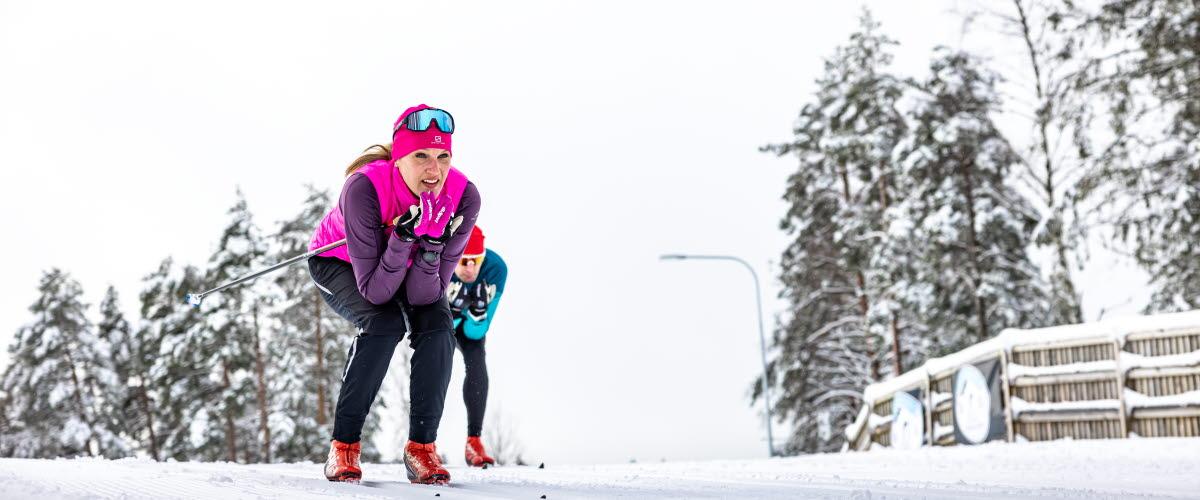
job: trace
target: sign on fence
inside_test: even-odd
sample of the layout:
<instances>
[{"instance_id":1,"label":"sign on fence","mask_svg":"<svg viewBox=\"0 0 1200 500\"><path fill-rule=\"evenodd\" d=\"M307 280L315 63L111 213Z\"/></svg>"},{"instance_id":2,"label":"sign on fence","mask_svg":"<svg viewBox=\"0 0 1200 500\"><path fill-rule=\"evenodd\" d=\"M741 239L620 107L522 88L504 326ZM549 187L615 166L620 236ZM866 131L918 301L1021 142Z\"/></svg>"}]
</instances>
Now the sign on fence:
<instances>
[{"instance_id":1,"label":"sign on fence","mask_svg":"<svg viewBox=\"0 0 1200 500\"><path fill-rule=\"evenodd\" d=\"M890 442L893 447L903 449L915 449L923 445L925 441L925 424L924 406L921 401L922 395L922 390L918 388L908 392L899 392L894 395L892 406L892 418L890 430Z\"/></svg>"},{"instance_id":2,"label":"sign on fence","mask_svg":"<svg viewBox=\"0 0 1200 500\"><path fill-rule=\"evenodd\" d=\"M953 417L956 443L965 444L979 444L992 439L1004 439L1006 435L1001 373L1001 365L998 359L994 358L960 366L955 375L953 398Z\"/></svg>"}]
</instances>

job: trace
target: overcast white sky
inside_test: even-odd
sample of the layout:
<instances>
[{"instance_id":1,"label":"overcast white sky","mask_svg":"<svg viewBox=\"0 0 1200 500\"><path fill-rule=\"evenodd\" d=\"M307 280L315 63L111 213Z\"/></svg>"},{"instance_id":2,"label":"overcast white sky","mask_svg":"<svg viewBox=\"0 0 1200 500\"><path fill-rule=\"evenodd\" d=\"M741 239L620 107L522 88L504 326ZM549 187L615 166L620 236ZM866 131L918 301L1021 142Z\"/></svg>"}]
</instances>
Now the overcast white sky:
<instances>
[{"instance_id":1,"label":"overcast white sky","mask_svg":"<svg viewBox=\"0 0 1200 500\"><path fill-rule=\"evenodd\" d=\"M488 341L492 406L517 427L531 460L576 463L758 457L767 453L760 405L748 406L748 388L761 369L751 277L731 262L660 262L657 255L676 252L737 255L752 263L763 281L768 336L781 309L775 266L787 240L777 224L786 207L780 198L796 160L758 153L759 145L789 140L791 126L831 51L854 31L863 1L605 2L514 2L0 1L0 211L7 215L2 261L7 265L0 294L0 344L26 321L42 270L60 266L82 282L89 302L98 303L107 284L115 284L131 317L135 317L141 278L169 254L182 263L203 264L213 250L239 185L264 231L298 211L306 182L337 191L345 165L368 145L387 141L397 113L418 102L448 109L457 119L454 163L478 184L484 202L479 224L510 267L509 284ZM924 75L933 45L963 42L955 0L866 1L898 46L895 69L906 75ZM440 442L457 450L466 432L459 373L455 373ZM1127 299L1106 297L1088 304L1090 318L1098 306ZM1101 282L1081 277L1083 289ZM1135 282L1136 272L1116 276Z\"/></svg>"}]
</instances>

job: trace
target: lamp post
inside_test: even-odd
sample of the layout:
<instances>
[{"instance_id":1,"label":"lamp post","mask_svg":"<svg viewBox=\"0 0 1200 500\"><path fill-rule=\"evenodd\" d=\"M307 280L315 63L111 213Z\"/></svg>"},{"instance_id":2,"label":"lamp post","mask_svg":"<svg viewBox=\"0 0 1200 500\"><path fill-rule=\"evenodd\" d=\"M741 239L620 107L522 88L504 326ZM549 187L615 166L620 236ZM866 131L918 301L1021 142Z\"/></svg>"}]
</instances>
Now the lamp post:
<instances>
[{"instance_id":1,"label":"lamp post","mask_svg":"<svg viewBox=\"0 0 1200 500\"><path fill-rule=\"evenodd\" d=\"M773 435L771 427L772 413L771 400L769 396L765 338L763 331L762 308L758 275L751 266L741 258L729 256L694 255L676 254L660 255L660 260L684 260L689 259L722 260L736 261L746 267L750 272L754 280L755 294L758 310L757 314L760 338L760 351L763 370L762 388L766 409L765 419L769 450L769 456L774 457Z\"/></svg>"}]
</instances>

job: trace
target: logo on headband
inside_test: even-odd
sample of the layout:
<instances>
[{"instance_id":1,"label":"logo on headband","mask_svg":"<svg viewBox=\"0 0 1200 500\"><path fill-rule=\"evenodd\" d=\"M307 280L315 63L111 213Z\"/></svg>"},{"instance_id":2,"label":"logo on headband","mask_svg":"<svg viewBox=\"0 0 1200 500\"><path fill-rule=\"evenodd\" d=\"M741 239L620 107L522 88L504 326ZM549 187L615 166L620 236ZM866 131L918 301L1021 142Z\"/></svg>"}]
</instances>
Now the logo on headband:
<instances>
[{"instance_id":1,"label":"logo on headband","mask_svg":"<svg viewBox=\"0 0 1200 500\"><path fill-rule=\"evenodd\" d=\"M436 135L438 136L434 136L432 143L433 144L444 144L440 135Z\"/></svg>"}]
</instances>

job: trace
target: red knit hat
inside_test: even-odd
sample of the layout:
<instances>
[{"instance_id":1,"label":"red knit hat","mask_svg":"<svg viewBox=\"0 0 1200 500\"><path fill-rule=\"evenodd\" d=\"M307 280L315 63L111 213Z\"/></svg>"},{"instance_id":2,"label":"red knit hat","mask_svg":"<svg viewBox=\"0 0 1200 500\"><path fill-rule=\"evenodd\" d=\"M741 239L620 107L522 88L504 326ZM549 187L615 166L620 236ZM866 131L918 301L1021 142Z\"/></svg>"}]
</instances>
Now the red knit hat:
<instances>
[{"instance_id":1,"label":"red knit hat","mask_svg":"<svg viewBox=\"0 0 1200 500\"><path fill-rule=\"evenodd\" d=\"M482 256L485 254L485 250L484 241L485 237L479 226L477 225L473 227L473 228L462 257L466 258L470 258Z\"/></svg>"}]
</instances>

